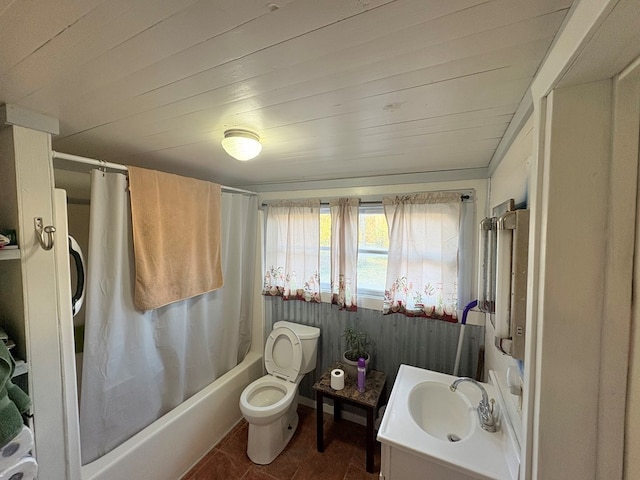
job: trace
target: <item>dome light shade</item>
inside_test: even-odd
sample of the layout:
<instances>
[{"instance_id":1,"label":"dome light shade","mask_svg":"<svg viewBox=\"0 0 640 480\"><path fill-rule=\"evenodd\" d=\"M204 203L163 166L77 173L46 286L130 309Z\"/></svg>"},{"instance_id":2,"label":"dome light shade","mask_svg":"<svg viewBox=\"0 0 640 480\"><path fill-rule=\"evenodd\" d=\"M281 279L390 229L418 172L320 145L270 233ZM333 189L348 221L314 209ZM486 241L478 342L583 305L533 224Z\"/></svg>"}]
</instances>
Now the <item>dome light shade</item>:
<instances>
[{"instance_id":1,"label":"dome light shade","mask_svg":"<svg viewBox=\"0 0 640 480\"><path fill-rule=\"evenodd\" d=\"M243 161L249 160L255 158L262 151L262 146L258 135L250 131L238 129L232 129L224 132L224 138L222 141L222 145L225 151L231 156L238 160Z\"/></svg>"}]
</instances>

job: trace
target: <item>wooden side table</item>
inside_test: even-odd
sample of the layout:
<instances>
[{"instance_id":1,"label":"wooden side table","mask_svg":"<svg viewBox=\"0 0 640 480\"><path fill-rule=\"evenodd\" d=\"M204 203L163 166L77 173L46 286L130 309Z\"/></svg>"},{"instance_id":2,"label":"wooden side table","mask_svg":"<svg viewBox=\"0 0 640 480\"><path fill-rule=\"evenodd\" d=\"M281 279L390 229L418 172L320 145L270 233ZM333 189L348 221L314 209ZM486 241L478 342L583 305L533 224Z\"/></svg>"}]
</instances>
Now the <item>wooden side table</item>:
<instances>
[{"instance_id":1,"label":"wooden side table","mask_svg":"<svg viewBox=\"0 0 640 480\"><path fill-rule=\"evenodd\" d=\"M331 370L341 367L337 364L330 367L313 386L316 393L317 435L317 451L324 452L323 405L323 398L327 397L334 400L334 420L338 422L341 418L341 403L347 403L365 409L367 417L366 424L366 470L372 474L374 470L374 446L375 442L374 427L375 413L386 386L386 374L380 371L370 370L366 376L365 392L360 393L354 380L345 376L345 388L339 391L331 389Z\"/></svg>"}]
</instances>

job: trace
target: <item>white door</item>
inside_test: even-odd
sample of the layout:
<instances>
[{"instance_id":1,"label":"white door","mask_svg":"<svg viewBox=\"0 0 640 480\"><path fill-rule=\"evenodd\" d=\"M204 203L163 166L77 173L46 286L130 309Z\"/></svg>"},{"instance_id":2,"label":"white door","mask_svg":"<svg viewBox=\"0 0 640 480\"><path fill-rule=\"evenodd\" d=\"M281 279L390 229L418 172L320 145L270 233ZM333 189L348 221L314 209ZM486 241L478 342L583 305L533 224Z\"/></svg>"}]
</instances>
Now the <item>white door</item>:
<instances>
[{"instance_id":1,"label":"white door","mask_svg":"<svg viewBox=\"0 0 640 480\"><path fill-rule=\"evenodd\" d=\"M55 249L55 257L57 277L56 281L58 300L59 333L61 354L62 372L63 415L67 453L68 471L68 480L80 480L80 451L77 386L76 379L75 351L71 297L72 297L68 247L65 241L68 237L67 206L66 190L54 189L54 210L57 240L64 243L65 247Z\"/></svg>"}]
</instances>

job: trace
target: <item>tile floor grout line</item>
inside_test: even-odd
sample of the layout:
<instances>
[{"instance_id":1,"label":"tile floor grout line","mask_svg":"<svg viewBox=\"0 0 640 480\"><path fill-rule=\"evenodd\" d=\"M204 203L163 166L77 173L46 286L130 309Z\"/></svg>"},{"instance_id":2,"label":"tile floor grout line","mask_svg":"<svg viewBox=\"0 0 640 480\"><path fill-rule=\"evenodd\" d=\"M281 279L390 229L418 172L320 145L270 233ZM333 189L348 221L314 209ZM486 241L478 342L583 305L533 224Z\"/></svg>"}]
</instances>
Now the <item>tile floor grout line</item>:
<instances>
[{"instance_id":1,"label":"tile floor grout line","mask_svg":"<svg viewBox=\"0 0 640 480\"><path fill-rule=\"evenodd\" d=\"M365 446L361 439L363 434L364 426L347 421L334 422L331 416L326 418L323 426L328 436L324 454L318 454L316 444L316 422L315 409L301 405L298 411L300 422L294 436L285 449L271 464L262 466L253 464L246 455L248 427L242 420L184 476L184 480L215 480L219 478L227 480L314 480L332 478L339 480L361 479L378 480L381 445L377 444L376 457L376 473L368 473L364 467ZM337 477L336 462L341 462L346 468L343 475ZM216 454L220 455L213 460Z\"/></svg>"}]
</instances>

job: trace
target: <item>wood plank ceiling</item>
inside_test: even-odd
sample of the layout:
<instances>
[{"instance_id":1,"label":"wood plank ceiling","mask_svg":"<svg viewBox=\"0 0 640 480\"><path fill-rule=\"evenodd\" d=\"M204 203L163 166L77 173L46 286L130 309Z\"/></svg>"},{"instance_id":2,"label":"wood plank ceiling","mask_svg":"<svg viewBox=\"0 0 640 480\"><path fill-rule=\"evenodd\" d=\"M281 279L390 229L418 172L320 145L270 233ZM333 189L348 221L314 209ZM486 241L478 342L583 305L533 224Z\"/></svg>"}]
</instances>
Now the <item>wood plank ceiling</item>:
<instances>
[{"instance_id":1,"label":"wood plank ceiling","mask_svg":"<svg viewBox=\"0 0 640 480\"><path fill-rule=\"evenodd\" d=\"M572 0L273 0L75 0L42 1L0 0L0 103L11 103L59 118L62 130L52 145L58 151L189 175L237 186L392 175L486 167L568 11ZM253 161L239 162L224 154L220 142L227 128L245 128L256 132L262 138L263 152Z\"/></svg>"}]
</instances>

